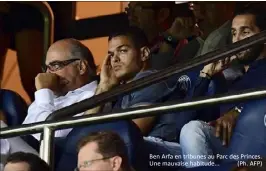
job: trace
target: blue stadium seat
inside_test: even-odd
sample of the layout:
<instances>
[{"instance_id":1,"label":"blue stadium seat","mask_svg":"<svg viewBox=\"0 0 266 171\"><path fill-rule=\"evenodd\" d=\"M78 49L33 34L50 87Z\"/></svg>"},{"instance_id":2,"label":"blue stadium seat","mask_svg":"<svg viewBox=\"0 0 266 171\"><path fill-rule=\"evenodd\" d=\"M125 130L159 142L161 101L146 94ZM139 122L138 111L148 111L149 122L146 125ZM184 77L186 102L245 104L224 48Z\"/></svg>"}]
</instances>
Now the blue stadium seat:
<instances>
[{"instance_id":1,"label":"blue stadium seat","mask_svg":"<svg viewBox=\"0 0 266 171\"><path fill-rule=\"evenodd\" d=\"M0 89L0 111L1 109L4 113L7 121L7 125L10 126L20 125L24 120L27 113L27 110L28 106L21 96L18 94L10 90L2 89Z\"/></svg>"}]
</instances>

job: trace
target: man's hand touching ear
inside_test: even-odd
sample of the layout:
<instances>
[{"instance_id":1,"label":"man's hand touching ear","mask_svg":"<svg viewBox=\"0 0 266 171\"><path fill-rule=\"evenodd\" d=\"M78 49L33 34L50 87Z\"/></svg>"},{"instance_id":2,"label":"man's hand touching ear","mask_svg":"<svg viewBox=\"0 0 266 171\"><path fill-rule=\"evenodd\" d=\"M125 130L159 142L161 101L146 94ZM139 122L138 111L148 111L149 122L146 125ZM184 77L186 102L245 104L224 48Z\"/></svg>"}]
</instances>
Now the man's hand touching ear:
<instances>
[{"instance_id":1,"label":"man's hand touching ear","mask_svg":"<svg viewBox=\"0 0 266 171\"><path fill-rule=\"evenodd\" d=\"M96 94L98 94L102 93L111 89L115 86L119 84L119 80L116 77L112 68L111 63L111 58L108 54L107 56L103 62L101 69L100 78L100 82L97 89Z\"/></svg>"}]
</instances>

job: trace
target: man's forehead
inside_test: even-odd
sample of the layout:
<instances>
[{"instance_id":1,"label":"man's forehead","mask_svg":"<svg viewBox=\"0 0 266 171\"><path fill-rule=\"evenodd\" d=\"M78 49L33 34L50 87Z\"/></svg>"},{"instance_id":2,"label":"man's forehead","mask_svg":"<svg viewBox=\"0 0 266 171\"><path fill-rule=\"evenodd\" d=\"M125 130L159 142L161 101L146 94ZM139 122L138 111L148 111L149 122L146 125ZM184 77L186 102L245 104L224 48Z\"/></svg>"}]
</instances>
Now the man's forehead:
<instances>
[{"instance_id":1,"label":"man's forehead","mask_svg":"<svg viewBox=\"0 0 266 171\"><path fill-rule=\"evenodd\" d=\"M254 26L256 25L255 16L251 14L240 14L242 15L238 15L233 19L232 26L233 28L238 27L238 28L244 26Z\"/></svg>"},{"instance_id":2,"label":"man's forehead","mask_svg":"<svg viewBox=\"0 0 266 171\"><path fill-rule=\"evenodd\" d=\"M49 64L50 62L57 61L62 61L70 59L70 52L66 50L67 51L55 50L57 49L52 49L48 51L46 57L46 62L44 63Z\"/></svg>"},{"instance_id":3,"label":"man's forehead","mask_svg":"<svg viewBox=\"0 0 266 171\"><path fill-rule=\"evenodd\" d=\"M132 46L132 42L128 37L124 36L118 36L113 38L109 41L108 46L109 50L114 50L123 46Z\"/></svg>"},{"instance_id":4,"label":"man's forehead","mask_svg":"<svg viewBox=\"0 0 266 171\"><path fill-rule=\"evenodd\" d=\"M94 142L89 142L91 143L88 143L80 149L79 154L79 159L80 159L79 163L81 164L86 161L96 159L94 158L98 158L102 157L102 155L98 153L98 144Z\"/></svg>"}]
</instances>

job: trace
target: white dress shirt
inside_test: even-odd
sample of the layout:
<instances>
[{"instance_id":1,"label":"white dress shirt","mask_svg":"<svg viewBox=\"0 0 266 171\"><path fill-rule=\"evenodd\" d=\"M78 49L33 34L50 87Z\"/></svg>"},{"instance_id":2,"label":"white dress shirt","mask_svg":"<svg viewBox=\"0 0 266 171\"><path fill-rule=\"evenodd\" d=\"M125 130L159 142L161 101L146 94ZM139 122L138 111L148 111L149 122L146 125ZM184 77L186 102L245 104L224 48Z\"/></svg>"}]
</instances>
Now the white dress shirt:
<instances>
[{"instance_id":1,"label":"white dress shirt","mask_svg":"<svg viewBox=\"0 0 266 171\"><path fill-rule=\"evenodd\" d=\"M0 148L1 152L0 161L0 171L2 171L7 158L10 154L17 152L23 152L32 153L36 155L38 155L38 152L35 150L19 137L15 137L11 138L5 139L0 139ZM0 124L1 128L7 127L7 126L4 122L0 120Z\"/></svg>"},{"instance_id":2,"label":"white dress shirt","mask_svg":"<svg viewBox=\"0 0 266 171\"><path fill-rule=\"evenodd\" d=\"M49 89L41 89L35 92L35 100L30 106L28 110L28 113L25 120L24 120L23 124L27 124L45 121L48 116L55 111L65 107L81 101L85 99L91 98L95 93L97 86L97 81L94 81L84 86L73 91L68 92L65 96L56 97L53 92ZM59 130L55 132L55 137L64 137L68 135L68 133L73 129L71 128L69 129ZM32 135L38 140L40 140L40 133ZM76 115L74 116L80 116L84 114L84 112Z\"/></svg>"}]
</instances>

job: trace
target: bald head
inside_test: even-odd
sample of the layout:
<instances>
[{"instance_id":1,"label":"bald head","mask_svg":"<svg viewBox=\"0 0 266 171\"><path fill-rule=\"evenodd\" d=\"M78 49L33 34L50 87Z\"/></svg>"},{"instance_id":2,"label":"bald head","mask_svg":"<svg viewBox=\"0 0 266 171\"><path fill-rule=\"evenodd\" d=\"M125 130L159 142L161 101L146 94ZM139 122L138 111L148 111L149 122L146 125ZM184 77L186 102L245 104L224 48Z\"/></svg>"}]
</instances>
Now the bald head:
<instances>
[{"instance_id":1,"label":"bald head","mask_svg":"<svg viewBox=\"0 0 266 171\"><path fill-rule=\"evenodd\" d=\"M46 65L52 62L53 61L62 61L72 59L79 59L86 60L91 71L89 72L94 72L94 70L96 74L96 67L93 56L90 50L83 44L79 41L75 39L70 38L68 39L63 39L56 42L51 45L47 52L46 59Z\"/></svg>"},{"instance_id":2,"label":"bald head","mask_svg":"<svg viewBox=\"0 0 266 171\"><path fill-rule=\"evenodd\" d=\"M66 92L79 88L90 81L94 79L96 75L96 66L92 54L88 48L77 40L73 39L64 39L56 42L51 45L47 52L46 59L47 72L53 73L59 76L63 82L67 83L65 86Z\"/></svg>"},{"instance_id":3,"label":"bald head","mask_svg":"<svg viewBox=\"0 0 266 171\"><path fill-rule=\"evenodd\" d=\"M52 61L48 58L52 58L56 57L57 60L79 59L83 59L87 61L89 65L92 70L96 70L96 67L93 56L90 50L83 44L79 41L75 39L70 39L63 39L56 42L52 44L48 50L47 55L47 60L50 61Z\"/></svg>"}]
</instances>

